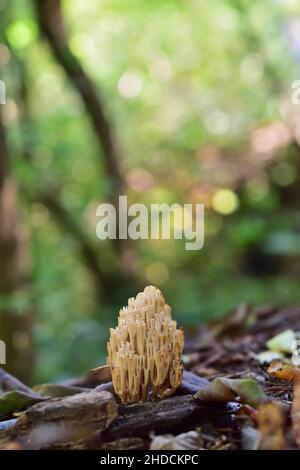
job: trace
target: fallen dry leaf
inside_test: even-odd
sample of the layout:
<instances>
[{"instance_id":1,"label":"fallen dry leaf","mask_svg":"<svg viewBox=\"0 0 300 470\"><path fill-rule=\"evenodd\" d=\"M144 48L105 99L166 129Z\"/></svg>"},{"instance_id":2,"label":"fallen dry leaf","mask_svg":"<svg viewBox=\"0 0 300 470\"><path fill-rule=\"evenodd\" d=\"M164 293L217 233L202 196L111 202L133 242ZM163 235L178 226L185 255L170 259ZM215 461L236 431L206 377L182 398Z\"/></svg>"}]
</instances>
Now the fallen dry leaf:
<instances>
[{"instance_id":1,"label":"fallen dry leaf","mask_svg":"<svg viewBox=\"0 0 300 470\"><path fill-rule=\"evenodd\" d=\"M219 377L215 379L202 389L197 392L195 396L198 400L210 402L227 402L234 401L238 396L241 402L256 407L267 400L267 397L258 383L253 378L237 379L231 379Z\"/></svg>"},{"instance_id":2,"label":"fallen dry leaf","mask_svg":"<svg viewBox=\"0 0 300 470\"><path fill-rule=\"evenodd\" d=\"M298 447L300 447L300 370L298 367L278 361L274 361L268 369L268 372L275 377L284 380L293 381L293 401L292 406L291 413L293 432L294 438L296 442Z\"/></svg>"},{"instance_id":3,"label":"fallen dry leaf","mask_svg":"<svg viewBox=\"0 0 300 470\"><path fill-rule=\"evenodd\" d=\"M298 370L300 374L300 369L296 369L295 366L291 365L280 360L273 360L271 364L268 369L268 373L273 376L277 378L282 380L293 381L295 376L295 371L297 374L297 370Z\"/></svg>"},{"instance_id":4,"label":"fallen dry leaf","mask_svg":"<svg viewBox=\"0 0 300 470\"><path fill-rule=\"evenodd\" d=\"M267 341L266 345L270 351L279 352L289 354L293 353L292 352L292 345L295 339L295 333L292 329L288 329L284 331L283 331Z\"/></svg>"},{"instance_id":5,"label":"fallen dry leaf","mask_svg":"<svg viewBox=\"0 0 300 470\"><path fill-rule=\"evenodd\" d=\"M282 406L274 401L272 401L265 403L261 404L258 408L257 417L258 428L261 434L260 448L266 450L280 450L286 448L285 429L285 414Z\"/></svg>"},{"instance_id":6,"label":"fallen dry leaf","mask_svg":"<svg viewBox=\"0 0 300 470\"><path fill-rule=\"evenodd\" d=\"M293 434L298 447L300 447L300 376L298 375L294 378L293 398L292 411L291 411L293 430ZM300 371L297 373L300 374Z\"/></svg>"},{"instance_id":7,"label":"fallen dry leaf","mask_svg":"<svg viewBox=\"0 0 300 470\"><path fill-rule=\"evenodd\" d=\"M192 431L180 434L176 436L169 434L157 436L152 436L152 441L150 445L150 450L198 450L202 449L203 442L198 432L196 431Z\"/></svg>"}]
</instances>

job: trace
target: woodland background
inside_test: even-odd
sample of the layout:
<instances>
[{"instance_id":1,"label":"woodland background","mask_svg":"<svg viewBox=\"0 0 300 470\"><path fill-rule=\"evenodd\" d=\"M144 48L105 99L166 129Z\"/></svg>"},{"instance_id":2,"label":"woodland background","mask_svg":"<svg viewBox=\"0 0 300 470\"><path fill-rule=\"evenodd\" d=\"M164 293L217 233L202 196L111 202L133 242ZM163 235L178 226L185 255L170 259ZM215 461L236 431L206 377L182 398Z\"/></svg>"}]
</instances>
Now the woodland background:
<instances>
[{"instance_id":1,"label":"woodland background","mask_svg":"<svg viewBox=\"0 0 300 470\"><path fill-rule=\"evenodd\" d=\"M0 7L0 78L7 84L7 101L0 109L0 339L7 341L7 369L27 382L57 380L83 373L104 361L109 327L115 324L119 308L145 284L158 285L173 308L174 315L182 326L196 325L213 316L221 315L241 302L287 305L299 302L300 213L299 184L300 160L300 106L292 103L292 82L300 77L300 4L295 0L176 0L64 0L2 0ZM206 203L205 246L202 251L184 251L184 241L100 242L95 236L97 204L116 200L119 194L127 194L130 203Z\"/></svg>"}]
</instances>

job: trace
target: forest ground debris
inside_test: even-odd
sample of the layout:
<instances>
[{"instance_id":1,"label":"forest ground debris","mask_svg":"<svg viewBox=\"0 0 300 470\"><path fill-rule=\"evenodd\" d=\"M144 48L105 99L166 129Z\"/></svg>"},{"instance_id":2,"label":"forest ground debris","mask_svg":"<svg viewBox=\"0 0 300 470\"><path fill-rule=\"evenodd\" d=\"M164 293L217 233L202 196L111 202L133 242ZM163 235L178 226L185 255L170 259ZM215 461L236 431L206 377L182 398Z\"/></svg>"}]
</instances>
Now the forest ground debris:
<instances>
[{"instance_id":1,"label":"forest ground debris","mask_svg":"<svg viewBox=\"0 0 300 470\"><path fill-rule=\"evenodd\" d=\"M261 439L259 447L264 450L281 450L286 447L285 428L285 423L286 419L284 410L280 403L273 401L269 401L271 402L264 403L259 406L257 416L258 428L261 434Z\"/></svg>"}]
</instances>

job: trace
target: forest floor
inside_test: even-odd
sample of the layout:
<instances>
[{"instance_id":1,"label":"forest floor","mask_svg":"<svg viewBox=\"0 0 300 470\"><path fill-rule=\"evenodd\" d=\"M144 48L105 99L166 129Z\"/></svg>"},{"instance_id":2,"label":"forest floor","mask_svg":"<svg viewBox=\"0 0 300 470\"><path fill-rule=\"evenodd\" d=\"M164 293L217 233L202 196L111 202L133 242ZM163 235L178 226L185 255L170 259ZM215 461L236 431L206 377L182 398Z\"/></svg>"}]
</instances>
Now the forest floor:
<instances>
[{"instance_id":1,"label":"forest floor","mask_svg":"<svg viewBox=\"0 0 300 470\"><path fill-rule=\"evenodd\" d=\"M187 332L183 358L184 372L182 385L172 397L128 405L121 404L113 392L108 369L104 368L64 384L46 384L30 389L0 368L0 449L88 449L207 449L211 450L248 449L294 449L300 446L300 368L292 364L290 346L287 341L296 332L300 331L300 307L281 309L271 307L255 310L247 305L241 305L227 316ZM279 340L277 350L267 353L264 359L257 355L267 349L266 344L273 337L288 331ZM272 357L277 359L270 364Z\"/></svg>"}]
</instances>

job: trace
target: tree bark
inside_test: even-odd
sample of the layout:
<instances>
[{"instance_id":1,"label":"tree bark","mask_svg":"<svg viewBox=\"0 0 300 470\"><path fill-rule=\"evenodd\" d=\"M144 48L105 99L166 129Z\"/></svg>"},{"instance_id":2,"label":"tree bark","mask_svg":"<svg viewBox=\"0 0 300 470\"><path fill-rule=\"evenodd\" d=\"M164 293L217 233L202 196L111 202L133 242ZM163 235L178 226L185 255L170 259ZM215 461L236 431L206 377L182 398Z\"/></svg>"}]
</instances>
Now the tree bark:
<instances>
[{"instance_id":1,"label":"tree bark","mask_svg":"<svg viewBox=\"0 0 300 470\"><path fill-rule=\"evenodd\" d=\"M132 438L134 437L147 438L150 432L163 433L174 432L177 430L181 432L187 429L191 429L195 426L208 419L204 407L191 395L175 396L154 402L149 401L127 405L119 405L119 412L118 417L103 434L103 438L104 442L115 441L124 437Z\"/></svg>"},{"instance_id":2,"label":"tree bark","mask_svg":"<svg viewBox=\"0 0 300 470\"><path fill-rule=\"evenodd\" d=\"M111 393L107 392L98 392L90 391L67 397L53 399L39 403L31 407L26 411L22 413L15 423L0 432L0 449L7 448L10 444L14 443L22 449L85 449L90 448L99 449L102 441L102 433L117 416L118 410L117 405Z\"/></svg>"},{"instance_id":3,"label":"tree bark","mask_svg":"<svg viewBox=\"0 0 300 470\"><path fill-rule=\"evenodd\" d=\"M118 406L112 394L106 391L99 391L93 390L68 397L51 399L32 406L22 413L15 422L11 421L0 432L0 449L7 448L13 443L24 449L84 449L89 448L98 449L147 448L149 443L149 436L150 432L160 433L177 432L193 429L197 426L209 423L212 419L212 409L207 409L198 402L192 395L176 396L163 400Z\"/></svg>"}]
</instances>

